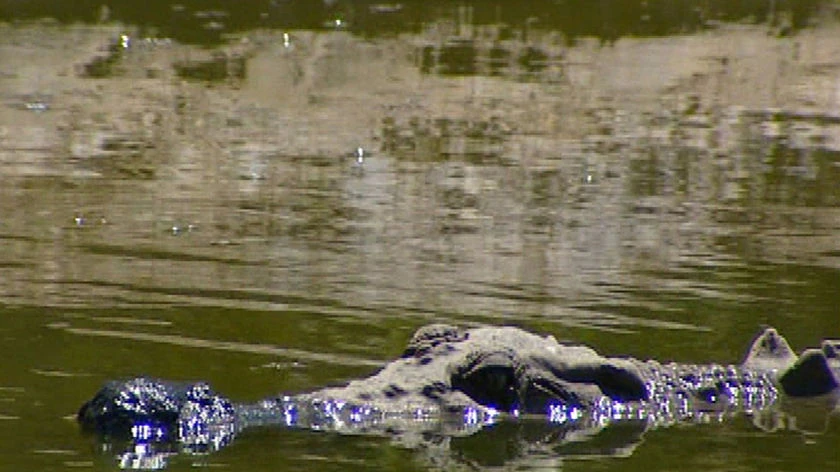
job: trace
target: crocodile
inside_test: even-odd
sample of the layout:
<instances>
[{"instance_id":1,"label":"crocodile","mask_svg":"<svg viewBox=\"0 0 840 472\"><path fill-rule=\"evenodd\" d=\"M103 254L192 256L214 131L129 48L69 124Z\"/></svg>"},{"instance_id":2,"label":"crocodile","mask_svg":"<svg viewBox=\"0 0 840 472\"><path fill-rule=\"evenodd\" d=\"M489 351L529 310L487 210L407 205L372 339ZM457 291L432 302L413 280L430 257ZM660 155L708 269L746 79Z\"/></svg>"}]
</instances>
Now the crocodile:
<instances>
[{"instance_id":1,"label":"crocodile","mask_svg":"<svg viewBox=\"0 0 840 472\"><path fill-rule=\"evenodd\" d=\"M440 324L421 327L410 340L402 356L384 366L377 374L339 386L290 396L276 396L251 404L237 404L214 391L207 383L182 383L143 377L109 382L81 407L76 417L82 428L106 440L126 440L133 444L154 445L157 451L209 452L225 446L243 429L265 425L346 432L421 432L433 430L447 434L468 435L507 418L538 418L574 430L588 430L612 423L631 422L647 428L740 413L755 414L773 407L784 397L840 397L840 340L824 340L820 349L807 349L797 356L783 336L768 326L756 336L743 362L736 365L663 363L653 360L602 356L588 346L557 341L553 336L541 336L513 327L482 327L467 329ZM140 460L133 451L121 460ZM161 454L151 454L151 459L160 460Z\"/></svg>"}]
</instances>

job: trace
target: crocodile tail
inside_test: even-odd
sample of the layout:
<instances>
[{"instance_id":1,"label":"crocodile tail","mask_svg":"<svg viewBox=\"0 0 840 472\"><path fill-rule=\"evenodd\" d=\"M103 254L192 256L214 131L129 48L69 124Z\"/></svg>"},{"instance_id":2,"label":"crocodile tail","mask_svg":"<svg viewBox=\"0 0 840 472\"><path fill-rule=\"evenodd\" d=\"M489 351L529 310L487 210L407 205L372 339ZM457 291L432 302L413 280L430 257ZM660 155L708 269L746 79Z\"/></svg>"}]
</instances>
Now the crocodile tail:
<instances>
[{"instance_id":1,"label":"crocodile tail","mask_svg":"<svg viewBox=\"0 0 840 472\"><path fill-rule=\"evenodd\" d=\"M829 362L824 351L817 349L807 349L795 364L781 374L778 381L785 393L791 396L815 396L829 393L840 387L840 371L835 372Z\"/></svg>"},{"instance_id":2,"label":"crocodile tail","mask_svg":"<svg viewBox=\"0 0 840 472\"><path fill-rule=\"evenodd\" d=\"M821 349L806 349L799 358L790 347L786 340L775 329L767 327L754 339L742 367L759 371L769 372L774 376L784 393L790 396L801 397L824 395L840 388L840 360L838 360L838 341L825 340Z\"/></svg>"},{"instance_id":3,"label":"crocodile tail","mask_svg":"<svg viewBox=\"0 0 840 472\"><path fill-rule=\"evenodd\" d=\"M786 339L781 335L773 327L766 327L757 335L748 351L742 366L749 369L768 372L782 372L794 365L797 361L797 356L790 346Z\"/></svg>"}]
</instances>

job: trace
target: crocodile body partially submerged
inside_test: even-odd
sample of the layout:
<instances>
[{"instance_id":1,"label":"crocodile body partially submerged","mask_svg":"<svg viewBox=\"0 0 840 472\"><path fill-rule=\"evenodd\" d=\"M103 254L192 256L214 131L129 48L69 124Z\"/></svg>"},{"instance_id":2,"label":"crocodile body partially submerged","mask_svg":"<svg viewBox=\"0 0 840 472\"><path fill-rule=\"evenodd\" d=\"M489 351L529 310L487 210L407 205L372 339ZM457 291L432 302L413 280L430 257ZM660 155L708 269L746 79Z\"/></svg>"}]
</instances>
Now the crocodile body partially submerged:
<instances>
[{"instance_id":1,"label":"crocodile body partially submerged","mask_svg":"<svg viewBox=\"0 0 840 472\"><path fill-rule=\"evenodd\" d=\"M445 325L430 325L417 330L403 355L371 377L309 393L267 399L255 404L234 404L202 383L185 384L142 378L109 383L77 413L81 426L106 438L122 438L138 443L175 444L188 451L215 450L231 441L236 433L255 424L350 431L389 431L441 421L462 432L471 432L501 417L542 416L550 422L582 428L625 420L658 425L690 420L702 415L760 411L774 405L781 396L816 396L840 393L840 341L825 340L821 349L808 349L797 357L783 337L770 327L756 337L743 363L739 365L708 365L670 364L626 358L603 357L587 346L559 343L552 337L543 337L510 327L486 327L467 330Z\"/></svg>"}]
</instances>

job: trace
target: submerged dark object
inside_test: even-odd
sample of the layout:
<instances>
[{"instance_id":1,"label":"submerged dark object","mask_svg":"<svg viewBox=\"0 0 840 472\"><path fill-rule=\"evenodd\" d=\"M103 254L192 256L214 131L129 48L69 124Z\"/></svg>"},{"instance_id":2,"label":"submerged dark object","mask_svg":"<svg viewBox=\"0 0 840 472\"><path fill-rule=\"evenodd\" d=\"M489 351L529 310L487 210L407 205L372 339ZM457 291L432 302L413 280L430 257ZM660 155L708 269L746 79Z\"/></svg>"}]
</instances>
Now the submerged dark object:
<instances>
[{"instance_id":1,"label":"submerged dark object","mask_svg":"<svg viewBox=\"0 0 840 472\"><path fill-rule=\"evenodd\" d=\"M250 426L271 424L287 427L352 431L398 431L434 418L454 418L458 431L473 431L500 415L541 415L550 422L576 428L627 420L654 426L699 418L703 413L756 412L774 405L780 396L817 396L840 391L840 361L837 341L825 340L821 349L808 349L799 358L776 329L766 328L755 339L742 365L660 363L629 358L605 357L586 346L559 343L552 337L542 337L512 327L486 327L467 330L445 325L430 325L417 330L402 357L388 364L375 375L340 386L292 396L269 398L255 404L233 404L202 383L186 384L143 378L108 383L78 411L78 419L83 428L107 439L120 439L147 444L175 444L189 451L215 450L231 441L237 432Z\"/></svg>"}]
</instances>

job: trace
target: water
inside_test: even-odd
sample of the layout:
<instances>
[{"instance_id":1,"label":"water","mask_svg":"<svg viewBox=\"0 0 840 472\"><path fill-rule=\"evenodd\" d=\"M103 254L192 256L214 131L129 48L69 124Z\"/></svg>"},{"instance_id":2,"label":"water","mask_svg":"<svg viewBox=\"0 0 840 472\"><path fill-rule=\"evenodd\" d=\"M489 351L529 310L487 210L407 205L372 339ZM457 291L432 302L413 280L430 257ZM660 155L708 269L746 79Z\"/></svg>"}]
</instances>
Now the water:
<instances>
[{"instance_id":1,"label":"water","mask_svg":"<svg viewBox=\"0 0 840 472\"><path fill-rule=\"evenodd\" d=\"M237 402L308 390L367 375L400 353L411 333L425 323L510 324L592 345L602 353L691 362L737 362L760 325L773 324L797 350L840 335L837 310L840 275L840 95L837 88L840 43L833 2L797 2L795 9L710 2L702 10L627 2L622 8L475 3L257 2L237 11L147 1L142 10L122 1L104 9L89 2L31 4L0 0L0 63L0 331L5 367L0 378L0 468L6 470L116 469L116 461L79 432L72 416L105 380L144 374L171 379L204 380ZM462 465L581 470L732 470L836 470L837 415L802 413L800 431L762 431L745 418L714 424L655 430L625 448L556 440L562 433L510 424L416 448L387 438L269 429L246 433L217 455L173 457L171 471L204 464L237 470L416 469ZM523 455L518 439L524 434L547 439Z\"/></svg>"}]
</instances>

